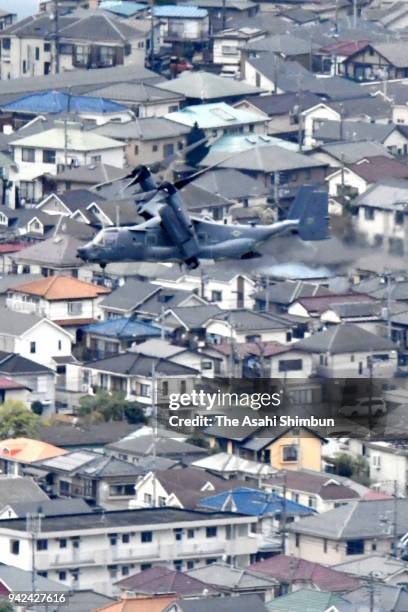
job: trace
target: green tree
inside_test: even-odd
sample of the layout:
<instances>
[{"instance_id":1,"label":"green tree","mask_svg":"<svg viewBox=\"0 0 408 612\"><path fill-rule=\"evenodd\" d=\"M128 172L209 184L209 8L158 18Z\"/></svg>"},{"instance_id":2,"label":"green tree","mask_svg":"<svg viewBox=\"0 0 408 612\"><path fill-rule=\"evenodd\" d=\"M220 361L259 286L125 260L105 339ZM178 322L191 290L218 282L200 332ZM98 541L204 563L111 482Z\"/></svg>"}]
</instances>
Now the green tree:
<instances>
[{"instance_id":1,"label":"green tree","mask_svg":"<svg viewBox=\"0 0 408 612\"><path fill-rule=\"evenodd\" d=\"M31 409L33 413L39 416L41 416L44 410L44 405L39 401L34 401L31 405Z\"/></svg>"},{"instance_id":2,"label":"green tree","mask_svg":"<svg viewBox=\"0 0 408 612\"><path fill-rule=\"evenodd\" d=\"M15 400L8 400L0 406L0 438L19 437L35 437L36 432L40 421L40 418L32 412L23 402Z\"/></svg>"},{"instance_id":3,"label":"green tree","mask_svg":"<svg viewBox=\"0 0 408 612\"><path fill-rule=\"evenodd\" d=\"M145 423L146 419L143 410L137 403L133 402L127 401L124 394L119 392L115 392L111 394L106 391L99 391L93 396L84 396L80 398L78 412L79 416L90 420L94 422L127 421L132 424Z\"/></svg>"},{"instance_id":4,"label":"green tree","mask_svg":"<svg viewBox=\"0 0 408 612\"><path fill-rule=\"evenodd\" d=\"M369 471L369 466L367 460L361 456L354 457L345 453L337 453L330 461L333 465L335 474L349 478L367 486L370 484Z\"/></svg>"},{"instance_id":5,"label":"green tree","mask_svg":"<svg viewBox=\"0 0 408 612\"><path fill-rule=\"evenodd\" d=\"M0 612L14 612L15 608L13 607L11 603L3 599L1 600L0 601Z\"/></svg>"}]
</instances>

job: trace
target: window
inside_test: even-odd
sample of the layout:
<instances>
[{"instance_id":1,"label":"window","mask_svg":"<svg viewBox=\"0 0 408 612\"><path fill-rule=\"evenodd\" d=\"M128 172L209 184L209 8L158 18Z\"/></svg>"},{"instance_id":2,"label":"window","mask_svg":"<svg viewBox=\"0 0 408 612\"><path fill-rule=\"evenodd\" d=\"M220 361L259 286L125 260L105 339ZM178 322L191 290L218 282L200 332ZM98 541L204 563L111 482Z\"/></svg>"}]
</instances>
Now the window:
<instances>
[{"instance_id":1,"label":"window","mask_svg":"<svg viewBox=\"0 0 408 612\"><path fill-rule=\"evenodd\" d=\"M183 534L183 530L180 528L176 528L175 530L174 528L174 532L175 540L177 541L181 541L182 539Z\"/></svg>"},{"instance_id":2,"label":"window","mask_svg":"<svg viewBox=\"0 0 408 612\"><path fill-rule=\"evenodd\" d=\"M36 342L30 342L30 353L32 354L36 353Z\"/></svg>"},{"instance_id":3,"label":"window","mask_svg":"<svg viewBox=\"0 0 408 612\"><path fill-rule=\"evenodd\" d=\"M72 55L73 49L73 45L69 44L60 44L59 47L59 53L63 55Z\"/></svg>"},{"instance_id":4,"label":"window","mask_svg":"<svg viewBox=\"0 0 408 612\"><path fill-rule=\"evenodd\" d=\"M76 537L72 538L72 544L74 549L79 549L80 545L80 539L79 537Z\"/></svg>"},{"instance_id":5,"label":"window","mask_svg":"<svg viewBox=\"0 0 408 612\"><path fill-rule=\"evenodd\" d=\"M67 572L65 571L59 571L58 574L58 579L61 581L65 581L67 578Z\"/></svg>"},{"instance_id":6,"label":"window","mask_svg":"<svg viewBox=\"0 0 408 612\"><path fill-rule=\"evenodd\" d=\"M102 159L101 155L95 155L91 156L91 163L93 164L97 164L101 163Z\"/></svg>"},{"instance_id":7,"label":"window","mask_svg":"<svg viewBox=\"0 0 408 612\"><path fill-rule=\"evenodd\" d=\"M346 542L346 554L349 555L357 555L364 554L364 542L363 538L358 540L351 540Z\"/></svg>"},{"instance_id":8,"label":"window","mask_svg":"<svg viewBox=\"0 0 408 612\"><path fill-rule=\"evenodd\" d=\"M295 546L298 547L300 546L300 534L296 533L295 536Z\"/></svg>"},{"instance_id":9,"label":"window","mask_svg":"<svg viewBox=\"0 0 408 612\"><path fill-rule=\"evenodd\" d=\"M27 72L27 61L25 60L23 60L22 65L22 72L25 73Z\"/></svg>"},{"instance_id":10,"label":"window","mask_svg":"<svg viewBox=\"0 0 408 612\"><path fill-rule=\"evenodd\" d=\"M51 149L44 149L43 152L43 163L50 164L55 164L56 162L56 151Z\"/></svg>"},{"instance_id":11,"label":"window","mask_svg":"<svg viewBox=\"0 0 408 612\"><path fill-rule=\"evenodd\" d=\"M404 213L401 211L397 211L395 214L395 224L398 225L403 225L404 221Z\"/></svg>"},{"instance_id":12,"label":"window","mask_svg":"<svg viewBox=\"0 0 408 612\"><path fill-rule=\"evenodd\" d=\"M140 570L143 571L144 571L151 568L153 566L149 563L143 563L142 565L141 563Z\"/></svg>"},{"instance_id":13,"label":"window","mask_svg":"<svg viewBox=\"0 0 408 612\"><path fill-rule=\"evenodd\" d=\"M144 384L140 384L140 390L139 395L145 397L149 397L150 395L150 385Z\"/></svg>"},{"instance_id":14,"label":"window","mask_svg":"<svg viewBox=\"0 0 408 612\"><path fill-rule=\"evenodd\" d=\"M217 527L207 527L206 530L206 537L208 538L212 538L217 537Z\"/></svg>"},{"instance_id":15,"label":"window","mask_svg":"<svg viewBox=\"0 0 408 612\"><path fill-rule=\"evenodd\" d=\"M365 207L364 210L364 218L367 220L374 220L375 216L375 210L371 208Z\"/></svg>"},{"instance_id":16,"label":"window","mask_svg":"<svg viewBox=\"0 0 408 612\"><path fill-rule=\"evenodd\" d=\"M170 144L164 144L163 147L163 154L165 158L174 154L174 144L172 143L168 143Z\"/></svg>"},{"instance_id":17,"label":"window","mask_svg":"<svg viewBox=\"0 0 408 612\"><path fill-rule=\"evenodd\" d=\"M150 531L145 531L141 532L141 542L144 543L151 543L153 540L153 533Z\"/></svg>"},{"instance_id":18,"label":"window","mask_svg":"<svg viewBox=\"0 0 408 612\"><path fill-rule=\"evenodd\" d=\"M105 66L114 66L115 64L116 52L114 47L101 46L100 48L99 46L99 59L100 65Z\"/></svg>"},{"instance_id":19,"label":"window","mask_svg":"<svg viewBox=\"0 0 408 612\"><path fill-rule=\"evenodd\" d=\"M58 350L61 351L62 349L62 341L60 340L58 340Z\"/></svg>"},{"instance_id":20,"label":"window","mask_svg":"<svg viewBox=\"0 0 408 612\"><path fill-rule=\"evenodd\" d=\"M16 555L18 555L20 551L20 541L18 540L11 540L10 543L10 553Z\"/></svg>"},{"instance_id":21,"label":"window","mask_svg":"<svg viewBox=\"0 0 408 612\"><path fill-rule=\"evenodd\" d=\"M377 543L375 542L373 542L371 546L372 551L376 551L377 549Z\"/></svg>"},{"instance_id":22,"label":"window","mask_svg":"<svg viewBox=\"0 0 408 612\"><path fill-rule=\"evenodd\" d=\"M308 506L311 508L316 508L316 498L313 496L309 496L308 501Z\"/></svg>"},{"instance_id":23,"label":"window","mask_svg":"<svg viewBox=\"0 0 408 612\"><path fill-rule=\"evenodd\" d=\"M213 368L213 363L210 361L203 361L201 364L201 368L204 370L212 370Z\"/></svg>"},{"instance_id":24,"label":"window","mask_svg":"<svg viewBox=\"0 0 408 612\"><path fill-rule=\"evenodd\" d=\"M291 496L293 501L297 503L299 503L299 494L297 493L293 493L293 491Z\"/></svg>"},{"instance_id":25,"label":"window","mask_svg":"<svg viewBox=\"0 0 408 612\"><path fill-rule=\"evenodd\" d=\"M31 148L22 148L21 152L22 160L22 161L27 162L35 162L35 149Z\"/></svg>"},{"instance_id":26,"label":"window","mask_svg":"<svg viewBox=\"0 0 408 612\"><path fill-rule=\"evenodd\" d=\"M182 394L186 393L186 389L187 389L186 385L186 381L185 380L181 380L183 381L180 381L180 393Z\"/></svg>"},{"instance_id":27,"label":"window","mask_svg":"<svg viewBox=\"0 0 408 612\"><path fill-rule=\"evenodd\" d=\"M162 384L162 392L163 396L168 396L169 392L169 385L168 381L163 381Z\"/></svg>"},{"instance_id":28,"label":"window","mask_svg":"<svg viewBox=\"0 0 408 612\"><path fill-rule=\"evenodd\" d=\"M51 48L51 47L50 43L44 43L44 52L50 52Z\"/></svg>"},{"instance_id":29,"label":"window","mask_svg":"<svg viewBox=\"0 0 408 612\"><path fill-rule=\"evenodd\" d=\"M218 302L222 301L222 292L217 290L213 290L211 293L211 301L214 302Z\"/></svg>"},{"instance_id":30,"label":"window","mask_svg":"<svg viewBox=\"0 0 408 612\"><path fill-rule=\"evenodd\" d=\"M121 572L123 576L125 576L129 575L130 572L129 567L130 566L122 566L122 568Z\"/></svg>"},{"instance_id":31,"label":"window","mask_svg":"<svg viewBox=\"0 0 408 612\"><path fill-rule=\"evenodd\" d=\"M159 496L158 499L158 504L160 507L164 507L166 504L166 498L162 496Z\"/></svg>"},{"instance_id":32,"label":"window","mask_svg":"<svg viewBox=\"0 0 408 612\"><path fill-rule=\"evenodd\" d=\"M193 560L188 560L187 563L187 569L189 570L194 569L194 566L195 564Z\"/></svg>"},{"instance_id":33,"label":"window","mask_svg":"<svg viewBox=\"0 0 408 612\"><path fill-rule=\"evenodd\" d=\"M122 543L130 543L130 534L123 534L122 537Z\"/></svg>"},{"instance_id":34,"label":"window","mask_svg":"<svg viewBox=\"0 0 408 612\"><path fill-rule=\"evenodd\" d=\"M38 539L36 545L37 552L38 551L43 551L48 549L48 540L46 539Z\"/></svg>"},{"instance_id":35,"label":"window","mask_svg":"<svg viewBox=\"0 0 408 612\"><path fill-rule=\"evenodd\" d=\"M323 552L326 553L327 553L328 548L327 545L327 539L324 539L323 542Z\"/></svg>"},{"instance_id":36,"label":"window","mask_svg":"<svg viewBox=\"0 0 408 612\"><path fill-rule=\"evenodd\" d=\"M292 359L290 360L280 360L279 363L279 372L297 371L302 370L302 368L303 364L302 359Z\"/></svg>"},{"instance_id":37,"label":"window","mask_svg":"<svg viewBox=\"0 0 408 612\"><path fill-rule=\"evenodd\" d=\"M59 540L59 548L67 548L67 539L65 538L63 538Z\"/></svg>"},{"instance_id":38,"label":"window","mask_svg":"<svg viewBox=\"0 0 408 612\"><path fill-rule=\"evenodd\" d=\"M35 199L35 184L34 182L26 181L20 181L19 191L20 193L20 197L21 199L26 201L27 202L33 202Z\"/></svg>"},{"instance_id":39,"label":"window","mask_svg":"<svg viewBox=\"0 0 408 612\"><path fill-rule=\"evenodd\" d=\"M74 54L74 64L82 66L86 66L88 64L90 57L90 50L88 46L86 45L78 45L75 47Z\"/></svg>"},{"instance_id":40,"label":"window","mask_svg":"<svg viewBox=\"0 0 408 612\"><path fill-rule=\"evenodd\" d=\"M139 147L140 146L136 145L134 147L134 154L137 155L139 154Z\"/></svg>"},{"instance_id":41,"label":"window","mask_svg":"<svg viewBox=\"0 0 408 612\"><path fill-rule=\"evenodd\" d=\"M193 529L188 529L187 531L187 535L188 539L191 539L195 537L195 530Z\"/></svg>"},{"instance_id":42,"label":"window","mask_svg":"<svg viewBox=\"0 0 408 612\"><path fill-rule=\"evenodd\" d=\"M298 445L293 444L291 445L286 445L282 447L282 461L285 462L294 462L298 461Z\"/></svg>"},{"instance_id":43,"label":"window","mask_svg":"<svg viewBox=\"0 0 408 612\"><path fill-rule=\"evenodd\" d=\"M5 50L10 50L11 46L11 42L10 38L4 38L2 41L2 48Z\"/></svg>"},{"instance_id":44,"label":"window","mask_svg":"<svg viewBox=\"0 0 408 612\"><path fill-rule=\"evenodd\" d=\"M181 571L183 567L183 562L181 560L177 560L173 562L174 568L177 571Z\"/></svg>"},{"instance_id":45,"label":"window","mask_svg":"<svg viewBox=\"0 0 408 612\"><path fill-rule=\"evenodd\" d=\"M116 546L117 544L117 534L111 534L109 537L109 541L111 546Z\"/></svg>"},{"instance_id":46,"label":"window","mask_svg":"<svg viewBox=\"0 0 408 612\"><path fill-rule=\"evenodd\" d=\"M68 308L68 314L75 315L81 315L83 306L82 302L69 302L68 305L67 310Z\"/></svg>"},{"instance_id":47,"label":"window","mask_svg":"<svg viewBox=\"0 0 408 612\"><path fill-rule=\"evenodd\" d=\"M39 47L36 47L35 50L35 59L37 62L40 58L40 51Z\"/></svg>"}]
</instances>

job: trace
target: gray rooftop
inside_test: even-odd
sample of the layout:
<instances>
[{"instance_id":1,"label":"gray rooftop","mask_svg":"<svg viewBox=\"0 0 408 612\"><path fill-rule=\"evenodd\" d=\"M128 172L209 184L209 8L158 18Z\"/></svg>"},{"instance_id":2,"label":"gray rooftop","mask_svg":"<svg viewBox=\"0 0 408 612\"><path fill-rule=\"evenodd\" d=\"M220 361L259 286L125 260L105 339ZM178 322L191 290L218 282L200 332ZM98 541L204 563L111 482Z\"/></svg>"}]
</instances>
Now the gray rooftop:
<instances>
[{"instance_id":1,"label":"gray rooftop","mask_svg":"<svg viewBox=\"0 0 408 612\"><path fill-rule=\"evenodd\" d=\"M396 512L396 534L399 538L408 531L408 498L392 500L353 501L322 514L304 518L291 525L288 530L297 533L336 540L370 538L393 537L385 531L381 533L382 518L390 513Z\"/></svg>"},{"instance_id":2,"label":"gray rooftop","mask_svg":"<svg viewBox=\"0 0 408 612\"><path fill-rule=\"evenodd\" d=\"M20 336L40 322L42 318L35 315L11 310L5 307L0 307L0 333L12 336Z\"/></svg>"},{"instance_id":3,"label":"gray rooftop","mask_svg":"<svg viewBox=\"0 0 408 612\"><path fill-rule=\"evenodd\" d=\"M116 289L101 301L101 307L125 312L134 309L152 295L160 291L160 287L156 285L153 285L148 282L130 278L126 280L124 284Z\"/></svg>"},{"instance_id":4,"label":"gray rooftop","mask_svg":"<svg viewBox=\"0 0 408 612\"><path fill-rule=\"evenodd\" d=\"M149 117L147 118L137 119L124 123L107 123L96 128L92 132L115 139L127 141L130 140L152 140L170 138L176 138L189 133L191 128L169 120L163 117Z\"/></svg>"},{"instance_id":5,"label":"gray rooftop","mask_svg":"<svg viewBox=\"0 0 408 612\"><path fill-rule=\"evenodd\" d=\"M200 71L196 72L185 71L175 79L160 83L157 87L164 90L174 92L183 95L187 98L193 98L205 101L215 100L220 98L239 97L259 93L261 90L245 82L223 77L212 73Z\"/></svg>"},{"instance_id":6,"label":"gray rooftop","mask_svg":"<svg viewBox=\"0 0 408 612\"><path fill-rule=\"evenodd\" d=\"M325 331L318 332L303 340L294 344L297 349L309 352L338 354L351 352L368 351L385 351L396 350L396 345L388 339L367 331L358 325L348 323L334 326Z\"/></svg>"},{"instance_id":7,"label":"gray rooftop","mask_svg":"<svg viewBox=\"0 0 408 612\"><path fill-rule=\"evenodd\" d=\"M182 95L144 82L120 82L113 85L109 85L90 90L86 95L102 97L119 102L131 104L137 103L152 104L167 101L172 102L184 99Z\"/></svg>"},{"instance_id":8,"label":"gray rooftop","mask_svg":"<svg viewBox=\"0 0 408 612\"><path fill-rule=\"evenodd\" d=\"M13 566L0 563L0 580L11 592L19 591L32 592L32 572L21 569ZM48 591L52 592L59 591L69 591L70 587L62 583L51 580L37 574L35 580L38 591Z\"/></svg>"},{"instance_id":9,"label":"gray rooftop","mask_svg":"<svg viewBox=\"0 0 408 612\"><path fill-rule=\"evenodd\" d=\"M374 157L381 156L392 157L391 153L383 145L378 142L369 142L362 140L364 141L348 142L340 142L328 143L320 145L319 149L333 157L339 161L343 159L346 164L350 164L355 163L366 157Z\"/></svg>"},{"instance_id":10,"label":"gray rooftop","mask_svg":"<svg viewBox=\"0 0 408 612\"><path fill-rule=\"evenodd\" d=\"M196 598L189 600L181 600L176 603L181 612L262 612L267 612L267 609L260 596L253 594L249 595L242 595L238 597L229 597L213 598L215 597Z\"/></svg>"},{"instance_id":11,"label":"gray rooftop","mask_svg":"<svg viewBox=\"0 0 408 612\"><path fill-rule=\"evenodd\" d=\"M278 582L274 579L250 570L244 570L232 567L224 563L219 562L191 570L187 572L188 575L209 584L233 590L258 589L271 589Z\"/></svg>"},{"instance_id":12,"label":"gray rooftop","mask_svg":"<svg viewBox=\"0 0 408 612\"><path fill-rule=\"evenodd\" d=\"M2 510L5 506L28 502L41 503L48 501L49 498L31 478L23 477L14 477L0 476L0 507Z\"/></svg>"},{"instance_id":13,"label":"gray rooftop","mask_svg":"<svg viewBox=\"0 0 408 612\"><path fill-rule=\"evenodd\" d=\"M23 263L36 263L51 267L64 268L62 267L77 268L81 265L80 261L77 257L77 249L84 244L81 240L67 235L54 236L27 248L13 256L13 260Z\"/></svg>"}]
</instances>

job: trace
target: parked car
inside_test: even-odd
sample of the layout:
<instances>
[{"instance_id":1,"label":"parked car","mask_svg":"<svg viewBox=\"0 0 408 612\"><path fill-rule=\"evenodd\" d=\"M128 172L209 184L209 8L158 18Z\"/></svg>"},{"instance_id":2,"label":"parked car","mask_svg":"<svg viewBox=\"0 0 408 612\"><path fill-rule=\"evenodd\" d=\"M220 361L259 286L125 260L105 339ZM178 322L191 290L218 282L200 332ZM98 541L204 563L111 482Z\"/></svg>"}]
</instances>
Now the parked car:
<instances>
[{"instance_id":1,"label":"parked car","mask_svg":"<svg viewBox=\"0 0 408 612\"><path fill-rule=\"evenodd\" d=\"M374 416L379 416L387 413L387 409L386 404L383 398L377 397L368 398L368 397L358 399L355 404L349 405L341 406L338 413L342 416L348 417L369 416L370 410L370 402L371 404L371 414Z\"/></svg>"}]
</instances>

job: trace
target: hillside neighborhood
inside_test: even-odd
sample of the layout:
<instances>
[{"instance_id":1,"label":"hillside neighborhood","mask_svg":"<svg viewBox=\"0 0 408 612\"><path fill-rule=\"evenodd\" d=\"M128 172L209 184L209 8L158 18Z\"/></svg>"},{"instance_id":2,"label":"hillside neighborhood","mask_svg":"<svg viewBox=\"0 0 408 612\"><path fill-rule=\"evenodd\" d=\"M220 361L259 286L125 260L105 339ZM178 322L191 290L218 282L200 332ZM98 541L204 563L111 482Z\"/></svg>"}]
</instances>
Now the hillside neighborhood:
<instances>
[{"instance_id":1,"label":"hillside neighborhood","mask_svg":"<svg viewBox=\"0 0 408 612\"><path fill-rule=\"evenodd\" d=\"M23 0L0 3L0 612L408 612L408 3L398 0L180 0L174 3L119 0ZM222 258L149 256L158 241L148 207L162 194L169 199L176 193L196 227L230 228L232 237L287 221L291 231ZM83 256L104 237L126 231L136 243L142 227L144 258L123 251L107 262ZM159 216L161 233L171 245L178 218ZM313 235L318 200L329 209L317 222L331 227L327 235ZM211 246L211 230L198 231L200 243ZM294 210L306 208L296 228Z\"/></svg>"}]
</instances>

